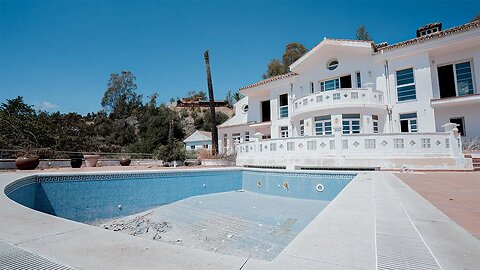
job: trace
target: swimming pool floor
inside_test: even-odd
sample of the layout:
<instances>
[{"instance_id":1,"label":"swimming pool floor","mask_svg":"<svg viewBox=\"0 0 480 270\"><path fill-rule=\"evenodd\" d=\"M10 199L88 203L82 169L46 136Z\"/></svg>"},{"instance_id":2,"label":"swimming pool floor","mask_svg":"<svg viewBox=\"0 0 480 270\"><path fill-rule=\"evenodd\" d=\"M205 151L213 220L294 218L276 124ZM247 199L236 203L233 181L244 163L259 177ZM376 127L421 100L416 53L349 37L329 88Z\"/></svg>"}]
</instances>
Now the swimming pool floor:
<instances>
[{"instance_id":1,"label":"swimming pool floor","mask_svg":"<svg viewBox=\"0 0 480 270\"><path fill-rule=\"evenodd\" d=\"M297 235L307 225L328 205L328 201L296 199L277 196L266 195L250 192L226 192L192 197L130 216L102 222L99 226L111 230L118 231L149 239L231 255L267 260L273 260Z\"/></svg>"}]
</instances>

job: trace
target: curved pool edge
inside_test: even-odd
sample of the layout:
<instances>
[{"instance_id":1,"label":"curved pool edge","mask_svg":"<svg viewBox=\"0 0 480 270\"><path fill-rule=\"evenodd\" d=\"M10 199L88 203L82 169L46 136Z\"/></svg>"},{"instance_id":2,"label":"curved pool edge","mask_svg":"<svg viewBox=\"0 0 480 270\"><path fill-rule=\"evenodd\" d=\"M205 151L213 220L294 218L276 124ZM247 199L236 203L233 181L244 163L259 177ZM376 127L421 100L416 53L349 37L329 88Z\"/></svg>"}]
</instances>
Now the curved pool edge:
<instances>
[{"instance_id":1,"label":"curved pool edge","mask_svg":"<svg viewBox=\"0 0 480 270\"><path fill-rule=\"evenodd\" d=\"M392 188L408 189L408 187L397 186L399 180L391 173L379 172L360 172L316 218L271 262L257 260L220 254L163 243L108 231L99 228L35 211L10 200L3 191L8 184L32 175L48 175L79 174L67 172L35 172L33 173L12 173L0 174L0 240L20 247L55 261L75 268L86 269L110 268L123 269L247 269L316 269L320 268L331 269L374 269L376 265L375 222L378 214L374 210L374 199L379 190L374 189L374 182L390 178ZM455 224L448 224L448 232L460 239L456 244L461 245L467 254L480 249L480 244L474 242ZM426 243L436 247L437 252L449 258L447 250L455 256L459 251L454 252L445 247L437 247L444 239L429 239ZM438 210L424 201L422 207L432 212L431 215L439 215ZM119 172L81 172L86 174L121 173ZM134 172L153 172L150 170ZM240 168L229 168L236 171ZM163 173L167 170L157 170ZM212 170L226 170L221 168Z\"/></svg>"}]
</instances>

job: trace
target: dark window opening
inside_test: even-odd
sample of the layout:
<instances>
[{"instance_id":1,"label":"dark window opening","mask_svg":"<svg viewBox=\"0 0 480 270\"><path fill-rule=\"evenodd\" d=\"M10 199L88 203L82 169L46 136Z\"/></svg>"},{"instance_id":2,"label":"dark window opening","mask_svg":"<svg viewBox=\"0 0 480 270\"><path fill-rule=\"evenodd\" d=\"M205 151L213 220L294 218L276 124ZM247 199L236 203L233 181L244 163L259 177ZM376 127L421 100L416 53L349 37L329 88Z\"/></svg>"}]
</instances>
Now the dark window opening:
<instances>
[{"instance_id":1,"label":"dark window opening","mask_svg":"<svg viewBox=\"0 0 480 270\"><path fill-rule=\"evenodd\" d=\"M455 97L456 95L454 74L453 65L447 65L445 66L437 67L438 73L440 92L440 97L442 98L451 97Z\"/></svg>"},{"instance_id":2,"label":"dark window opening","mask_svg":"<svg viewBox=\"0 0 480 270\"><path fill-rule=\"evenodd\" d=\"M284 94L280 95L280 106L283 106L288 105L288 94Z\"/></svg>"},{"instance_id":3,"label":"dark window opening","mask_svg":"<svg viewBox=\"0 0 480 270\"><path fill-rule=\"evenodd\" d=\"M270 100L266 100L268 101L262 101L261 104L261 116L262 122L267 122L271 120L270 104Z\"/></svg>"},{"instance_id":4,"label":"dark window opening","mask_svg":"<svg viewBox=\"0 0 480 270\"><path fill-rule=\"evenodd\" d=\"M408 120L401 120L400 123L401 128L401 132L409 132L409 129Z\"/></svg>"},{"instance_id":5,"label":"dark window opening","mask_svg":"<svg viewBox=\"0 0 480 270\"><path fill-rule=\"evenodd\" d=\"M457 117L453 118L450 118L450 123L454 123L458 125L457 128L461 136L465 136L466 135L465 132L464 121L464 117Z\"/></svg>"},{"instance_id":6,"label":"dark window opening","mask_svg":"<svg viewBox=\"0 0 480 270\"><path fill-rule=\"evenodd\" d=\"M351 77L351 75L346 76L340 77L340 87L343 88L352 88Z\"/></svg>"}]
</instances>

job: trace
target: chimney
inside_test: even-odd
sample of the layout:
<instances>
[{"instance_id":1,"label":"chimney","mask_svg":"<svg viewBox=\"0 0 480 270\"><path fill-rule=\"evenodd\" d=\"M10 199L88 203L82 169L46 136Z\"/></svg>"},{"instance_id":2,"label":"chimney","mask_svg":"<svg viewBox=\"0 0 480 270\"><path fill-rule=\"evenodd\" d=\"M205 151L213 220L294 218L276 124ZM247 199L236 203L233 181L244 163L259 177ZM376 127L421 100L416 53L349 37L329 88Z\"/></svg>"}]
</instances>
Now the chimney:
<instances>
[{"instance_id":1,"label":"chimney","mask_svg":"<svg viewBox=\"0 0 480 270\"><path fill-rule=\"evenodd\" d=\"M442 23L438 22L434 23L432 23L425 25L421 27L416 30L416 36L419 37L429 35L434 33L439 32L442 30Z\"/></svg>"}]
</instances>

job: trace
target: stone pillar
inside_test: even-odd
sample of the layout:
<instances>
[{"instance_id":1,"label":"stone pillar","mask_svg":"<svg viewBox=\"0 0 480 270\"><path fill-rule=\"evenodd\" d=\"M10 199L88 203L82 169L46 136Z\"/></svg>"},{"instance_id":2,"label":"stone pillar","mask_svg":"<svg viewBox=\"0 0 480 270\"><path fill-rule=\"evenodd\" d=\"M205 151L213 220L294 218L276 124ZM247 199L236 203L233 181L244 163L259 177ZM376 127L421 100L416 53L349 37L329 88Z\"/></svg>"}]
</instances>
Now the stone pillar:
<instances>
[{"instance_id":1,"label":"stone pillar","mask_svg":"<svg viewBox=\"0 0 480 270\"><path fill-rule=\"evenodd\" d=\"M335 154L336 158L341 158L342 154L342 115L332 115L332 131L334 136L335 144Z\"/></svg>"},{"instance_id":2,"label":"stone pillar","mask_svg":"<svg viewBox=\"0 0 480 270\"><path fill-rule=\"evenodd\" d=\"M447 134L448 132L449 134L450 148L450 152L453 157L463 157L463 153L462 146L461 137L457 128L458 124L452 123L447 123L442 126Z\"/></svg>"}]
</instances>

